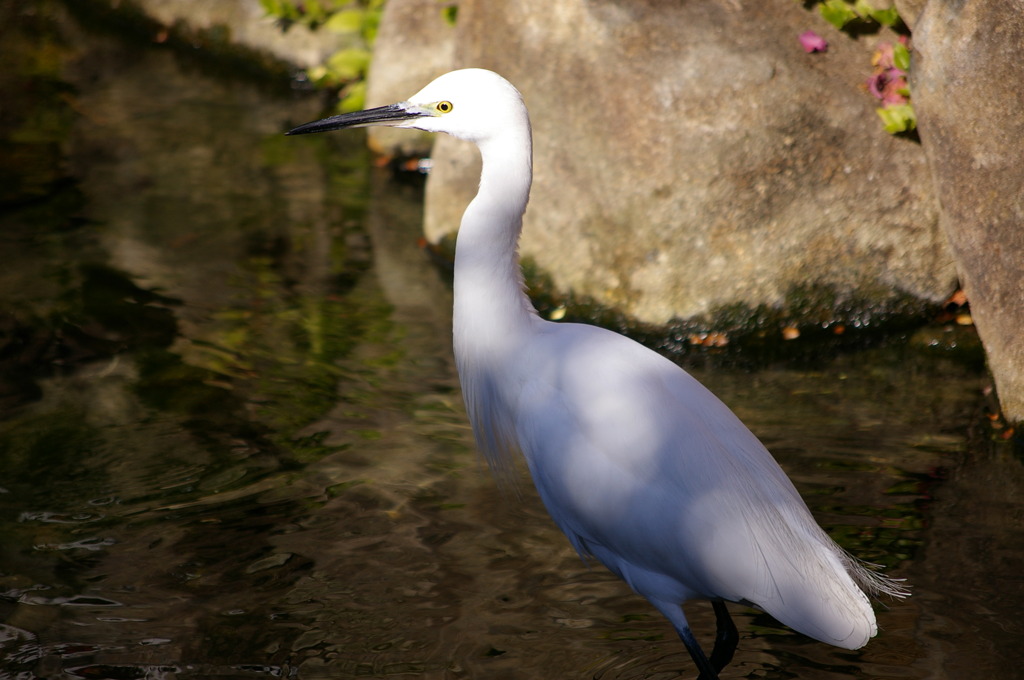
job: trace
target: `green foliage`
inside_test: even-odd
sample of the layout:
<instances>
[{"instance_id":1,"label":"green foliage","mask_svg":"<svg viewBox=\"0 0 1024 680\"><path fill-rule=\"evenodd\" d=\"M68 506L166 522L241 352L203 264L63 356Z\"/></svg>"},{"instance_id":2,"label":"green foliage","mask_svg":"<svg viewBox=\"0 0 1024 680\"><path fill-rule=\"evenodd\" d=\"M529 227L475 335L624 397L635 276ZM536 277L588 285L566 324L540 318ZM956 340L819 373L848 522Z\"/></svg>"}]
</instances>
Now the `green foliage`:
<instances>
[{"instance_id":1,"label":"green foliage","mask_svg":"<svg viewBox=\"0 0 1024 680\"><path fill-rule=\"evenodd\" d=\"M869 16L883 26L890 27L894 26L898 23L900 18L897 10L895 6L881 10L874 10L870 12Z\"/></svg>"},{"instance_id":2,"label":"green foliage","mask_svg":"<svg viewBox=\"0 0 1024 680\"><path fill-rule=\"evenodd\" d=\"M911 132L916 128L916 116L911 100L906 75L910 67L911 55L907 37L903 36L897 44L881 43L873 59L874 73L867 79L867 90L881 102L881 106L875 109L886 131L891 134ZM817 6L822 17L837 29L849 31L855 26L861 29L865 26L894 27L901 22L896 6L878 9L866 0L821 0Z\"/></svg>"},{"instance_id":3,"label":"green foliage","mask_svg":"<svg viewBox=\"0 0 1024 680\"><path fill-rule=\"evenodd\" d=\"M916 127L916 115L910 99L911 95L906 75L910 65L911 54L905 38L895 44L880 43L873 59L875 71L868 81L868 91L882 102L876 112L881 119L885 130L891 134L897 134L913 131Z\"/></svg>"},{"instance_id":4,"label":"green foliage","mask_svg":"<svg viewBox=\"0 0 1024 680\"><path fill-rule=\"evenodd\" d=\"M450 4L442 7L442 15L444 19L449 26L455 26L457 20L458 6L457 4Z\"/></svg>"},{"instance_id":5,"label":"green foliage","mask_svg":"<svg viewBox=\"0 0 1024 680\"><path fill-rule=\"evenodd\" d=\"M319 87L340 89L339 109L343 111L357 110L363 107L365 99L365 80L372 55L371 48L377 34L384 0L259 0L265 12L276 19L283 30L287 30L294 24L302 24L313 30L325 30L337 35L344 46L323 64L309 70L307 75L312 83Z\"/></svg>"},{"instance_id":6,"label":"green foliage","mask_svg":"<svg viewBox=\"0 0 1024 680\"><path fill-rule=\"evenodd\" d=\"M322 67L329 78L339 82L346 82L359 79L365 75L370 61L370 54L368 50L357 48L349 48L340 50L332 55Z\"/></svg>"},{"instance_id":7,"label":"green foliage","mask_svg":"<svg viewBox=\"0 0 1024 680\"><path fill-rule=\"evenodd\" d=\"M845 25L856 18L856 14L850 5L843 0L827 0L819 5L819 10L824 19L837 28L841 30Z\"/></svg>"},{"instance_id":8,"label":"green foliage","mask_svg":"<svg viewBox=\"0 0 1024 680\"><path fill-rule=\"evenodd\" d=\"M877 108L876 112L883 122L884 127L887 132L891 134L895 134L912 131L916 128L916 114L913 107L910 103L891 105Z\"/></svg>"},{"instance_id":9,"label":"green foliage","mask_svg":"<svg viewBox=\"0 0 1024 680\"><path fill-rule=\"evenodd\" d=\"M899 22L898 10L894 7L877 9L865 0L825 0L819 4L819 10L824 19L841 31L849 24L858 20L877 23L882 26L891 27Z\"/></svg>"},{"instance_id":10,"label":"green foliage","mask_svg":"<svg viewBox=\"0 0 1024 680\"><path fill-rule=\"evenodd\" d=\"M275 18L282 22L298 22L300 18L300 10L294 3L288 0L260 0L260 3L266 14Z\"/></svg>"},{"instance_id":11,"label":"green foliage","mask_svg":"<svg viewBox=\"0 0 1024 680\"><path fill-rule=\"evenodd\" d=\"M366 91L367 87L365 77L357 81L353 81L346 86L343 97L339 101L338 108L341 113L349 113L365 109Z\"/></svg>"},{"instance_id":12,"label":"green foliage","mask_svg":"<svg viewBox=\"0 0 1024 680\"><path fill-rule=\"evenodd\" d=\"M901 42L893 45L893 64L895 67L904 71L908 71L910 67L910 51L906 44Z\"/></svg>"},{"instance_id":13,"label":"green foliage","mask_svg":"<svg viewBox=\"0 0 1024 680\"><path fill-rule=\"evenodd\" d=\"M377 22L384 0L260 0L261 5L267 15L276 19L286 30L293 24L302 24L314 30L322 27L337 32L375 32Z\"/></svg>"}]
</instances>

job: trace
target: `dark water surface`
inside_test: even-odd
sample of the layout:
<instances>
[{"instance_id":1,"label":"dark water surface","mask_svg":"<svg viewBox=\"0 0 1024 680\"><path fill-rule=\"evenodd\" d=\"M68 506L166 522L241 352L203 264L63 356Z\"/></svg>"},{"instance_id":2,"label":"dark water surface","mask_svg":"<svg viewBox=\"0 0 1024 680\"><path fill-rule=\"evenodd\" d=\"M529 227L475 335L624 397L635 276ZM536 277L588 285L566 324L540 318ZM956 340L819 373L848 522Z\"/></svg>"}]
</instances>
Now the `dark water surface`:
<instances>
[{"instance_id":1,"label":"dark water surface","mask_svg":"<svg viewBox=\"0 0 1024 680\"><path fill-rule=\"evenodd\" d=\"M158 44L83 28L62 3L0 1L0 400L0 678L174 678L347 677L659 679L695 675L683 646L652 608L600 568L587 569L551 523L525 480L521 500L502 497L474 451L449 353L450 291L417 247L420 183L372 171L360 134L285 139L280 131L320 115L320 100L269 84L211 74L206 62ZM1022 678L1020 605L1024 600L1024 477L1018 457L980 432L985 374L953 352L895 338L883 346L807 366L741 372L706 364L694 369L775 452L823 524L846 547L913 583L914 597L879 608L880 636L862 651L848 652L807 640L749 609L732 607L743 640L723 678ZM710 607L689 609L698 637L714 630Z\"/></svg>"}]
</instances>

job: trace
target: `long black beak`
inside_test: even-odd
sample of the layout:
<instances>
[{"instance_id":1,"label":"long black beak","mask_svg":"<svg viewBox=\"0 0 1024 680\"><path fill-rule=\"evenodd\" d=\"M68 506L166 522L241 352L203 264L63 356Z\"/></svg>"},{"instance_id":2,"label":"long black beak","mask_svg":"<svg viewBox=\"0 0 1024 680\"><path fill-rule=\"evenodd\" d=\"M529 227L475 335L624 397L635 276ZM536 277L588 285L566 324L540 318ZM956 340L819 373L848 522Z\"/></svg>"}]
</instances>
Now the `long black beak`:
<instances>
[{"instance_id":1,"label":"long black beak","mask_svg":"<svg viewBox=\"0 0 1024 680\"><path fill-rule=\"evenodd\" d=\"M376 125L394 125L400 122L417 118L427 114L415 110L410 110L400 103L351 113L338 115L300 125L284 134L289 135L296 135L323 132L346 128Z\"/></svg>"}]
</instances>

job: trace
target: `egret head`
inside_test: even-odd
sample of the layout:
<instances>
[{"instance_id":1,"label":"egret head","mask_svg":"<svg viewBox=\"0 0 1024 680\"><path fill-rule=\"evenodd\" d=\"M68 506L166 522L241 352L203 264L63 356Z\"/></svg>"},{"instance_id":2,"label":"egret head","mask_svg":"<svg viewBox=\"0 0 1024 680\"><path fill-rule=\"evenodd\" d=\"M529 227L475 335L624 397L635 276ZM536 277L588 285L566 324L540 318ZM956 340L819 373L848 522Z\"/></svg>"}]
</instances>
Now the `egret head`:
<instances>
[{"instance_id":1,"label":"egret head","mask_svg":"<svg viewBox=\"0 0 1024 680\"><path fill-rule=\"evenodd\" d=\"M286 134L293 135L327 131L351 127L362 127L376 125L418 129L433 132L444 132L479 144L504 132L529 129L527 114L520 94L507 80L488 70L474 68L453 71L439 77L407 100L396 104L335 116L305 124L291 130Z\"/></svg>"}]
</instances>

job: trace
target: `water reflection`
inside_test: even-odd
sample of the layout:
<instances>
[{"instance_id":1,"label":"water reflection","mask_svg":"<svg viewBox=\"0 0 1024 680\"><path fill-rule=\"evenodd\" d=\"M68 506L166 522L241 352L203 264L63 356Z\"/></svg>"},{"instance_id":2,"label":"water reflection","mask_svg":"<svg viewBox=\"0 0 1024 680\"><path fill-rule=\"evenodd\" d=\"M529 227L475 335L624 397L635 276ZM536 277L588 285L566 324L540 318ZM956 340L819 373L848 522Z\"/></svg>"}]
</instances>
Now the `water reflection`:
<instances>
[{"instance_id":1,"label":"water reflection","mask_svg":"<svg viewBox=\"0 0 1024 680\"><path fill-rule=\"evenodd\" d=\"M0 493L0 677L138 678L419 676L429 678L669 678L692 673L689 658L665 621L606 572L581 564L523 483L521 500L501 496L474 453L448 348L450 292L416 247L420 186L372 171L357 134L286 140L280 131L317 115L317 100L211 77L161 47L85 32L56 3L0 3L8 38L0 42L5 90L15 94L4 111L2 247ZM837 650L794 635L763 615L734 607L743 641L727 677L786 678L986 677L1020 666L1016 606L1021 602L1020 463L1011 453L967 436L984 378L976 368L901 341L815 366L742 372L705 365L695 370L767 442L832 534L857 554L912 579L915 596L879 614L883 634L860 653ZM711 609L698 606L689 615L696 631L712 631Z\"/></svg>"}]
</instances>

